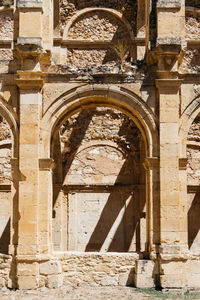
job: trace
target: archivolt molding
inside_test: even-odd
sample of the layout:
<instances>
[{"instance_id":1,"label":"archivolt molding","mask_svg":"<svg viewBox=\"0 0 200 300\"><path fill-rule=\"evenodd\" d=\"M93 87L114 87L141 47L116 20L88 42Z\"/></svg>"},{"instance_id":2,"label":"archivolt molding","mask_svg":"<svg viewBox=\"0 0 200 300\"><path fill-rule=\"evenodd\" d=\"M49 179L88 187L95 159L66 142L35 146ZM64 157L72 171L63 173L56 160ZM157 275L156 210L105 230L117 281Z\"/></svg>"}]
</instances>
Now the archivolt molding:
<instances>
[{"instance_id":1,"label":"archivolt molding","mask_svg":"<svg viewBox=\"0 0 200 300\"><path fill-rule=\"evenodd\" d=\"M84 109L100 106L105 107L111 107L119 110L124 113L134 121L136 125L140 130L145 142L147 156L158 156L158 135L156 118L152 111L149 107L143 100L133 93L123 88L117 87L99 87L100 86L89 86L76 88L64 94L54 101L54 102L45 113L42 120L43 145L44 145L42 156L46 155L50 156L50 145L53 138L59 130L61 125L71 116Z\"/></svg>"},{"instance_id":2,"label":"archivolt molding","mask_svg":"<svg viewBox=\"0 0 200 300\"><path fill-rule=\"evenodd\" d=\"M185 109L181 117L180 122L179 130L180 142L180 157L186 157L186 152L187 138L190 127L197 116L200 112L200 95L197 97L192 101L190 103Z\"/></svg>"},{"instance_id":3,"label":"archivolt molding","mask_svg":"<svg viewBox=\"0 0 200 300\"><path fill-rule=\"evenodd\" d=\"M18 157L18 136L19 138L18 129L18 117L16 113L13 109L7 102L0 93L0 115L5 119L8 124L12 134L12 145L13 143L12 152L12 156L14 157Z\"/></svg>"},{"instance_id":4,"label":"archivolt molding","mask_svg":"<svg viewBox=\"0 0 200 300\"><path fill-rule=\"evenodd\" d=\"M115 17L126 26L128 31L130 35L131 40L134 40L134 34L130 25L128 21L124 18L123 14L115 10L107 8L91 7L93 8L86 8L79 11L74 15L66 26L63 35L63 39L67 39L68 33L70 29L76 21L79 18L85 14L90 12L94 12L96 11L104 13L106 12L109 13Z\"/></svg>"}]
</instances>

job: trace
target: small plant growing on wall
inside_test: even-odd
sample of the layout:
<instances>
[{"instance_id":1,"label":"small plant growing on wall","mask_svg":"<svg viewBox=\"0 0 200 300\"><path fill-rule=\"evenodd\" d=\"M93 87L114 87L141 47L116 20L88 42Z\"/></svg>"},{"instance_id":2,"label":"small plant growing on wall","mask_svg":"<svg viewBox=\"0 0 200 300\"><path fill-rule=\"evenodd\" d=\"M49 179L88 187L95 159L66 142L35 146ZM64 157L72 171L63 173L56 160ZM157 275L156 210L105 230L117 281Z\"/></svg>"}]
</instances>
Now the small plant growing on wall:
<instances>
[{"instance_id":1,"label":"small plant growing on wall","mask_svg":"<svg viewBox=\"0 0 200 300\"><path fill-rule=\"evenodd\" d=\"M131 52L132 48L132 45L130 41L127 41L119 40L115 42L114 41L111 45L111 47L115 52L118 57L119 57L121 64L121 71L124 71L124 65L126 60Z\"/></svg>"}]
</instances>

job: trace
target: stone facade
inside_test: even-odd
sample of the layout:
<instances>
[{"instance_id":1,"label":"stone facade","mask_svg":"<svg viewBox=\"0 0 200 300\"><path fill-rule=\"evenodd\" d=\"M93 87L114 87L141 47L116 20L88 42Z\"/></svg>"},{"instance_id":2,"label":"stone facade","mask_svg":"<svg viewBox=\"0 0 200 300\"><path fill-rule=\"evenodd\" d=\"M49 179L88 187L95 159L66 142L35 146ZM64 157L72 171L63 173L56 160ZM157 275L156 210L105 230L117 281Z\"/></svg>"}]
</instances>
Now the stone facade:
<instances>
[{"instance_id":1,"label":"stone facade","mask_svg":"<svg viewBox=\"0 0 200 300\"><path fill-rule=\"evenodd\" d=\"M119 0L104 1L46 0L14 1L0 1L0 202L0 288L38 289L42 287L57 288L63 286L129 285L144 288L159 287L165 290L199 290L200 270L200 225L199 218L200 196L199 184L200 176L200 62L199 58L200 12L198 1L167 0Z\"/></svg>"}]
</instances>

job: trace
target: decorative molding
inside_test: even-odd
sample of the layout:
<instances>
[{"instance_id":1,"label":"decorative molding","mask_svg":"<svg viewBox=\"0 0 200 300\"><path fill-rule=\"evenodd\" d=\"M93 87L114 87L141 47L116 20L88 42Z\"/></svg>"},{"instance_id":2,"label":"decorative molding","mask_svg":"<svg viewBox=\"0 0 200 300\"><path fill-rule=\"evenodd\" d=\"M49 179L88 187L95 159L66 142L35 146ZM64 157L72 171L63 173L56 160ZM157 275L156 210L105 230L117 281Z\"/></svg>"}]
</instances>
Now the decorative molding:
<instances>
[{"instance_id":1,"label":"decorative molding","mask_svg":"<svg viewBox=\"0 0 200 300\"><path fill-rule=\"evenodd\" d=\"M159 88L167 87L174 88L172 87L176 88L179 88L182 82L182 80L180 79L158 79L154 80L156 81L156 87Z\"/></svg>"},{"instance_id":2,"label":"decorative molding","mask_svg":"<svg viewBox=\"0 0 200 300\"><path fill-rule=\"evenodd\" d=\"M18 71L15 78L16 83L19 88L24 89L40 89L42 88L44 83L43 74L42 72L34 72L22 71Z\"/></svg>"}]
</instances>

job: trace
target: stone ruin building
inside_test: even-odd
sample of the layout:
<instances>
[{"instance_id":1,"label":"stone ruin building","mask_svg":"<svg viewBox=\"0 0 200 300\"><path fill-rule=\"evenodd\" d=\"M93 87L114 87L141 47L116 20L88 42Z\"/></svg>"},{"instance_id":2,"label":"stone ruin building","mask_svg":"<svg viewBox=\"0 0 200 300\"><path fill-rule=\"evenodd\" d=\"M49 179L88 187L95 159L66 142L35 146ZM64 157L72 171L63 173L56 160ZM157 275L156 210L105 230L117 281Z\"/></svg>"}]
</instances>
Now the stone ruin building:
<instances>
[{"instance_id":1,"label":"stone ruin building","mask_svg":"<svg viewBox=\"0 0 200 300\"><path fill-rule=\"evenodd\" d=\"M9 0L0 0L0 233L0 288L34 289L45 286L51 288L70 285L157 287L167 290L172 289L194 290L200 288L200 70L200 2L195 0Z\"/></svg>"}]
</instances>

